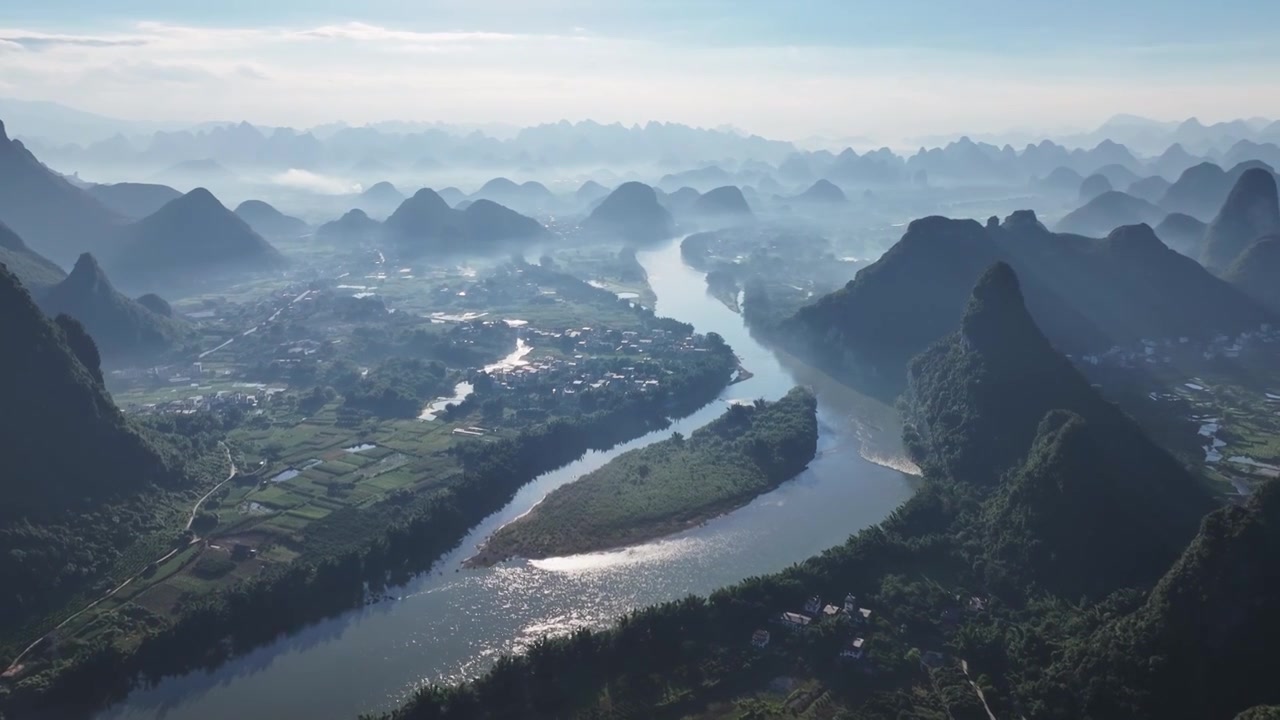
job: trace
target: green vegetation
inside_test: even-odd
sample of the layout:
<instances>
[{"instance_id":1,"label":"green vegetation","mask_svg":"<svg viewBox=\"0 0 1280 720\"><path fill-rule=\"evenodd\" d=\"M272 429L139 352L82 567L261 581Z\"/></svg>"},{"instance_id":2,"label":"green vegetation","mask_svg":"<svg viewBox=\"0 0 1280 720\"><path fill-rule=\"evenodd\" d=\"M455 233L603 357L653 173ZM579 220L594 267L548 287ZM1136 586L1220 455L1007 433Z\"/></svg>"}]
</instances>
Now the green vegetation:
<instances>
[{"instance_id":1,"label":"green vegetation","mask_svg":"<svg viewBox=\"0 0 1280 720\"><path fill-rule=\"evenodd\" d=\"M1220 333L1234 335L1275 321L1272 315L1248 297L1186 257L1166 248L1146 225L1122 227L1101 240L1048 232L1031 211L1018 211L1000 223L993 218L986 227L974 221L931 217L913 221L900 241L843 288L814 302L780 323L753 325L850 383L891 398L903 390L907 361L958 327L966 296L983 270L996 262L1006 262L1018 271L1031 315L1060 352L1083 355L1140 343L1143 339L1190 338L1206 340Z\"/></svg>"},{"instance_id":2,"label":"green vegetation","mask_svg":"<svg viewBox=\"0 0 1280 720\"><path fill-rule=\"evenodd\" d=\"M51 316L65 313L81 322L92 336L109 363L118 365L125 361L141 361L152 360L189 338L190 330L183 322L156 312L116 291L92 255L85 253L79 259L70 275L40 295L39 304Z\"/></svg>"},{"instance_id":3,"label":"green vegetation","mask_svg":"<svg viewBox=\"0 0 1280 720\"><path fill-rule=\"evenodd\" d=\"M1011 271L1004 265L984 274L960 328L913 364L911 390L904 399L908 445L926 472L921 490L885 522L777 575L751 579L703 598L690 598L635 612L607 631L540 641L518 658L503 658L482 678L459 686L426 688L393 719L529 717L761 718L791 716L919 719L1013 717L1072 718L1223 717L1280 701L1280 692L1261 662L1275 633L1280 572L1275 563L1280 485L1266 484L1246 506L1217 509L1199 527L1199 514L1214 507L1197 481L1146 439L1053 351L1028 317ZM766 624L783 611L797 612L814 596L839 607L844 596L872 614L814 612L803 629ZM768 627L772 637L765 649L751 646L752 631ZM840 656L854 637L863 638L861 658Z\"/></svg>"},{"instance_id":4,"label":"green vegetation","mask_svg":"<svg viewBox=\"0 0 1280 720\"><path fill-rule=\"evenodd\" d=\"M409 418L417 417L425 403L449 390L446 367L441 362L426 362L415 359L392 358L380 364L357 382L354 388L346 394L346 407L361 410L384 417L396 417Z\"/></svg>"},{"instance_id":5,"label":"green vegetation","mask_svg":"<svg viewBox=\"0 0 1280 720\"><path fill-rule=\"evenodd\" d=\"M807 391L797 387L777 402L733 405L719 418L686 438L678 434L667 440L622 454L601 468L548 494L530 513L497 531L475 561L490 562L513 556L536 558L592 551L632 544L674 532L736 508L796 475L814 456L817 438L816 399Z\"/></svg>"},{"instance_id":6,"label":"green vegetation","mask_svg":"<svg viewBox=\"0 0 1280 720\"><path fill-rule=\"evenodd\" d=\"M681 242L681 256L690 266L707 273L708 290L719 300L735 311L745 311L738 303L739 292L754 286L756 300L767 296L768 300L747 311L754 314L748 318L753 324L768 325L781 320L805 305L843 286L866 263L856 258L867 256L869 248L864 238L827 234L791 222L784 225L757 223L690 235Z\"/></svg>"},{"instance_id":7,"label":"green vegetation","mask_svg":"<svg viewBox=\"0 0 1280 720\"><path fill-rule=\"evenodd\" d=\"M0 308L7 340L0 352L0 372L22 381L6 384L0 395L7 472L0 486L0 540L7 551L0 555L0 612L7 620L0 634L0 664L7 664L28 644L71 614L61 608L80 608L180 542L188 509L201 492L226 475L225 454L217 445L224 428L213 418L174 418L158 422L129 421L115 408L102 385L96 346L77 321L62 315L50 322L33 304L28 294L7 271L0 270ZM68 438L74 438L75 452L67 452Z\"/></svg>"},{"instance_id":8,"label":"green vegetation","mask_svg":"<svg viewBox=\"0 0 1280 720\"><path fill-rule=\"evenodd\" d=\"M180 366L157 376L111 377L129 385L116 396L143 414L126 421L103 395L103 413L130 427L174 470L173 488L158 481L120 499L94 502L91 515L69 516L66 529L45 521L14 541L31 570L65 567L68 574L94 572L78 595L54 573L61 595L20 596L33 607L30 620L2 639L6 659L62 621L57 644L41 643L25 656L15 676L0 683L0 713L68 712L73 702L96 708L138 680L218 663L307 623L363 604L369 594L427 568L481 519L502 507L522 484L582 455L660 428L712 400L732 378L738 361L721 338L694 336L691 326L663 319L558 270L513 261L475 274L447 267L422 278L397 272L393 292L358 298L332 280L293 285L272 281L178 304L184 313L205 307L216 316L200 323L205 348L233 341L201 361L203 369ZM76 321L66 317L55 325L80 372L101 392L96 346ZM475 393L429 422L415 419L422 406L461 379L475 384ZM482 367L512 352L518 338L530 348L524 373L482 372ZM241 473L221 486L191 515L195 500L227 476L226 454L217 442L223 439ZM71 620L72 614L134 574L135 580ZM67 539L45 543L51 531Z\"/></svg>"}]
</instances>

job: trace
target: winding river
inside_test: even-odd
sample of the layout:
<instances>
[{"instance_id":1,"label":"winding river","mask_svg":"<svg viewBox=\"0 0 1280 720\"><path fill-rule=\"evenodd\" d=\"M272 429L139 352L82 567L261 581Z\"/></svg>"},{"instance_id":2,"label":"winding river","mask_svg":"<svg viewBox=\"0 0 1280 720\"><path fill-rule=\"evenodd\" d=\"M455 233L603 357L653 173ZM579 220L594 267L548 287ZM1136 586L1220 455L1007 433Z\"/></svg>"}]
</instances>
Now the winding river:
<instances>
[{"instance_id":1,"label":"winding river","mask_svg":"<svg viewBox=\"0 0 1280 720\"><path fill-rule=\"evenodd\" d=\"M774 572L843 541L852 533L881 520L912 493L913 479L898 470L899 445L893 413L793 359L780 356L750 337L738 315L706 294L703 275L683 265L677 241L638 255L657 297L657 312L691 323L700 332L717 332L729 342L753 377L725 389L719 400L673 425L605 452L594 452L525 486L507 506L474 528L458 549L442 559L433 570L391 591L395 598L332 618L208 672L199 671L133 692L125 701L99 714L100 720L224 720L272 720L283 717L353 720L359 713L389 709L403 702L422 684L457 680L481 673L499 654L516 651L541 635L560 633L578 626L604 626L631 609L691 594L703 594L751 576ZM527 510L552 489L600 466L619 453L668 437L674 429L687 434L723 412L726 401L779 397L797 383L813 386L819 397L819 454L803 474L741 509L676 536L625 550L536 561L515 561L487 569L461 569L462 562L487 535Z\"/></svg>"}]
</instances>

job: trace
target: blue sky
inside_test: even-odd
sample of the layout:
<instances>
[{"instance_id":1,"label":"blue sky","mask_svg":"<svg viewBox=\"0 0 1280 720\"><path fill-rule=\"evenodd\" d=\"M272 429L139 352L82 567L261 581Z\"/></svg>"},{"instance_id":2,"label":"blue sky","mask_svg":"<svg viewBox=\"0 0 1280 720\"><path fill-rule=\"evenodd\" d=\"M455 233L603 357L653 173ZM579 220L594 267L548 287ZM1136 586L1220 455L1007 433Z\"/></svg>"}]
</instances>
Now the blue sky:
<instances>
[{"instance_id":1,"label":"blue sky","mask_svg":"<svg viewBox=\"0 0 1280 720\"><path fill-rule=\"evenodd\" d=\"M1259 1L1009 0L864 2L857 0L613 0L509 0L433 1L227 0L205 3L143 0L12 2L0 17L0 95L54 101L129 118L163 113L173 119L245 118L259 122L304 125L339 119L355 122L394 119L529 123L590 117L605 121L677 120L705 125L728 123L774 136L799 137L810 134L887 136L1026 128L1089 127L1118 112L1215 120L1248 115L1280 115L1280 54L1269 34L1280 20L1280 3Z\"/></svg>"}]
</instances>

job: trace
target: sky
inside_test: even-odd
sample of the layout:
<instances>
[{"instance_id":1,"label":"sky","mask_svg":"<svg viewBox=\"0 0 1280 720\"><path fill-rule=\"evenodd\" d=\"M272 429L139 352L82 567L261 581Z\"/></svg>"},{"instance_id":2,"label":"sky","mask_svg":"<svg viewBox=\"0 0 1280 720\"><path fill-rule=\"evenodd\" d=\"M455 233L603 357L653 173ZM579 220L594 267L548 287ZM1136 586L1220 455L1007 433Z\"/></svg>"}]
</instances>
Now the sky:
<instances>
[{"instance_id":1,"label":"sky","mask_svg":"<svg viewBox=\"0 0 1280 720\"><path fill-rule=\"evenodd\" d=\"M726 124L774 138L869 137L890 141L922 135L1031 129L1047 132L1094 127L1118 112L1167 119L1197 117L1206 122L1243 117L1280 115L1280 48L1269 36L1280 21L1280 3L1255 0L1070 0L899 0L892 2L853 0L369 0L339 3L326 0L111 0L42 0L9 4L0 16L0 97L52 101L118 118L186 121L231 120L304 127L340 120L354 124L384 120L527 125L564 119L630 123L657 120L711 127Z\"/></svg>"}]
</instances>

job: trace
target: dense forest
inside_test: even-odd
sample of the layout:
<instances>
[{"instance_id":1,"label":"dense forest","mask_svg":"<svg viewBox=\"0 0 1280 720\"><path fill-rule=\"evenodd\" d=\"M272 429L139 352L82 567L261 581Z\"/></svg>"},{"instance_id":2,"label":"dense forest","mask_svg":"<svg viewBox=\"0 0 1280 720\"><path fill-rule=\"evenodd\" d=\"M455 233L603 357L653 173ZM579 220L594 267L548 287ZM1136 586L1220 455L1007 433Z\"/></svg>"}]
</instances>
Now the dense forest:
<instances>
[{"instance_id":1,"label":"dense forest","mask_svg":"<svg viewBox=\"0 0 1280 720\"><path fill-rule=\"evenodd\" d=\"M380 417L395 417L408 418L417 417L426 403L434 397L450 394L447 368L441 362L401 358L390 358L380 363L359 380L345 395L345 407L358 411L367 412Z\"/></svg>"},{"instance_id":2,"label":"dense forest","mask_svg":"<svg viewBox=\"0 0 1280 720\"><path fill-rule=\"evenodd\" d=\"M52 320L43 315L13 275L0 266L0 328L6 341L0 349L0 374L21 380L0 387L0 444L7 462L0 489L6 501L0 505L0 537L8 551L0 556L0 613L7 619L4 636L0 638L0 660L14 652L11 644L30 634L24 630L46 623L38 615L104 583L109 570L128 559L121 555L141 537L171 531L163 543L176 543L182 526L173 527L175 500L212 479L225 476L225 455L216 445L222 429L211 419L186 418L147 423L131 422L117 409L104 389L97 346L78 321L63 314ZM75 439L76 452L66 452L68 438Z\"/></svg>"},{"instance_id":3,"label":"dense forest","mask_svg":"<svg viewBox=\"0 0 1280 720\"><path fill-rule=\"evenodd\" d=\"M1139 434L1052 350L1027 313L1012 270L999 265L982 276L957 331L913 363L907 441L926 472L921 490L885 522L858 534L842 545L773 576L749 579L736 586L632 613L609 630L541 640L521 656L501 659L487 675L460 686L425 688L392 718L678 718L761 692L781 675L819 680L828 712L840 718L981 718L1014 716L1060 718L1201 717L1268 717L1280 694L1264 663L1277 611L1276 524L1280 493L1273 482L1242 506L1217 509L1195 479ZM782 610L798 611L813 596L835 600L850 593L872 621L820 615L803 629L775 629L767 649L753 647L748 638ZM863 658L840 661L839 652L854 634L865 638ZM769 701L739 703L749 717L770 717ZM1127 442L1134 459L1115 466L1118 442ZM921 401L954 382L957 390Z\"/></svg>"},{"instance_id":4,"label":"dense forest","mask_svg":"<svg viewBox=\"0 0 1280 720\"><path fill-rule=\"evenodd\" d=\"M816 398L808 391L798 387L777 401L731 405L725 413L687 438L676 432L671 438L620 455L602 467L550 493L529 513L498 531L483 548L477 561L488 562L515 556L534 558L581 553L627 545L675 532L735 508L796 475L815 456L817 437Z\"/></svg>"}]
</instances>

